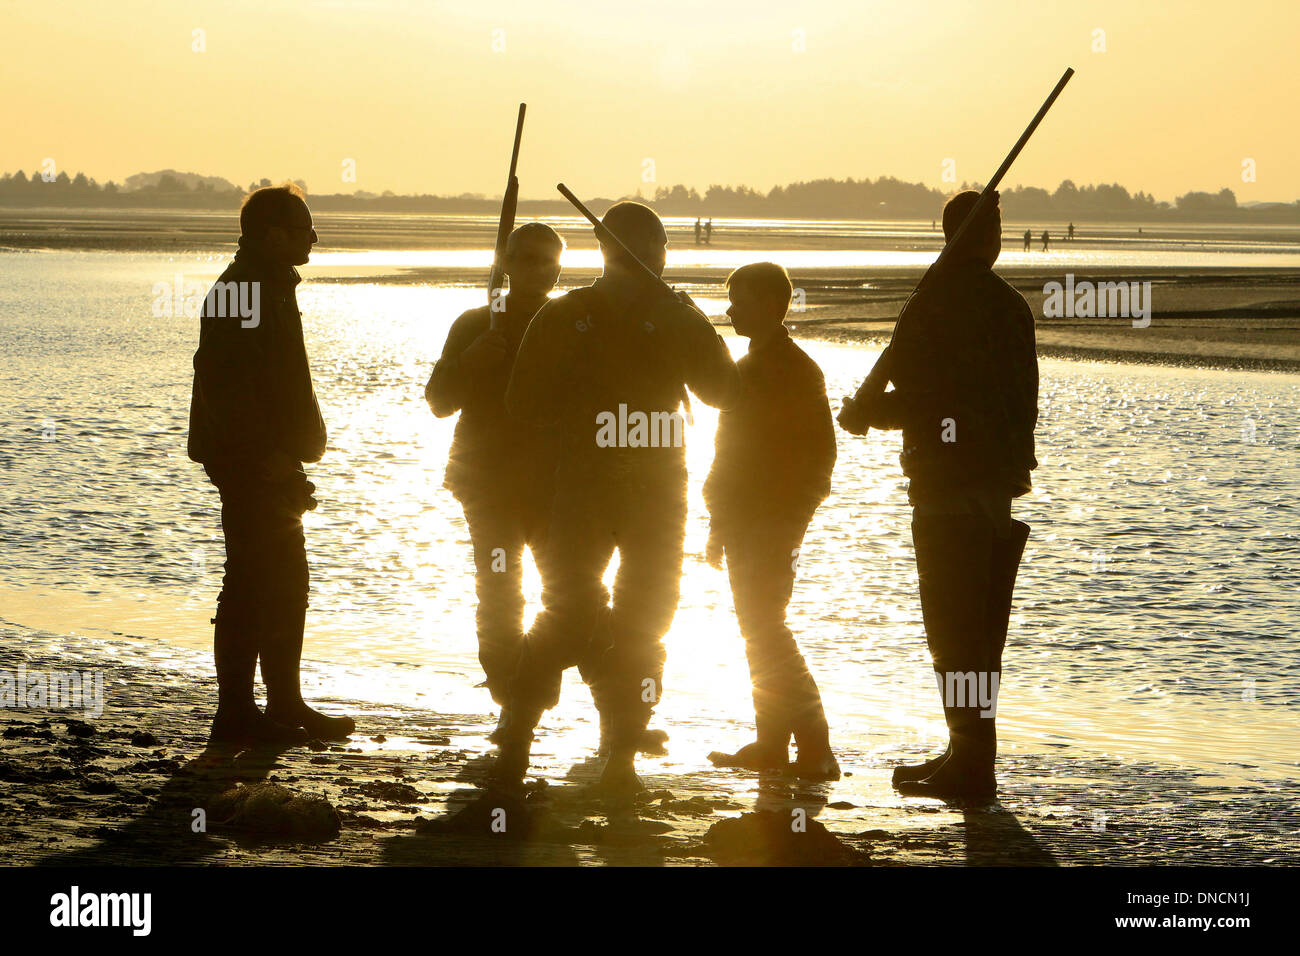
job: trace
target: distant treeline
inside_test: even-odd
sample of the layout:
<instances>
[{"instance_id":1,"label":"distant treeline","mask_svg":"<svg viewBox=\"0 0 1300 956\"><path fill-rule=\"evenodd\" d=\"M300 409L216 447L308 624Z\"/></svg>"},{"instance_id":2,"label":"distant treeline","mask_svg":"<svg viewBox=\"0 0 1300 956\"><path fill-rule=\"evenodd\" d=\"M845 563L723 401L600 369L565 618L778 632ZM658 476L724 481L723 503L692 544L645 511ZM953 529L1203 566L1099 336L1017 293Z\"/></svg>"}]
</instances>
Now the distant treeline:
<instances>
[{"instance_id":1,"label":"distant treeline","mask_svg":"<svg viewBox=\"0 0 1300 956\"><path fill-rule=\"evenodd\" d=\"M883 176L877 180L823 179L774 187L765 193L746 187L711 186L703 193L683 186L659 187L651 197L619 197L647 199L662 214L679 216L844 219L937 219L946 197L959 188L980 188L964 183L947 191ZM1017 187L1000 191L1004 219L1020 222L1038 220L1119 221L1210 221L1300 223L1300 201L1239 206L1232 190L1225 188L1216 193L1188 192L1169 204L1141 191L1131 194L1120 184L1077 185L1066 179L1053 191L1035 187ZM22 206L223 209L235 209L246 192L272 183L268 178L248 185L247 191L219 178L172 171L131 176L123 187L113 182L101 184L79 172L71 178L64 170L49 178L20 171L0 177L0 206ZM363 212L495 214L501 200L480 195L442 196L359 193L311 195L312 208L320 211ZM559 200L520 200L520 213L532 215L564 215L573 212L566 202ZM588 203L599 212L616 200L592 198Z\"/></svg>"}]
</instances>

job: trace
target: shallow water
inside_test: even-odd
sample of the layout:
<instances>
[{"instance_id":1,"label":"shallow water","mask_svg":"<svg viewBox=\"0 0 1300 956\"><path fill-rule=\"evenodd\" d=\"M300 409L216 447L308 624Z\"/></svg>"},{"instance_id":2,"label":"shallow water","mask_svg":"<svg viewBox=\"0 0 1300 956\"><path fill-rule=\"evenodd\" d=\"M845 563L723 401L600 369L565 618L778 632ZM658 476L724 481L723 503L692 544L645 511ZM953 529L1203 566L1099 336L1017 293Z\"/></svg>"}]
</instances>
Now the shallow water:
<instances>
[{"instance_id":1,"label":"shallow water","mask_svg":"<svg viewBox=\"0 0 1300 956\"><path fill-rule=\"evenodd\" d=\"M1296 594L1300 587L1299 376L1043 360L1037 489L1015 509L1034 529L1021 571L998 711L1007 749L1084 748L1091 754L1171 762L1235 779L1290 781L1300 763L1300 651L1296 636ZM152 316L153 284L175 276L210 283L225 260L111 253L0 254L0 521L5 547L0 573L0 619L67 635L71 668L82 643L115 632L177 648L177 658L202 669L223 556L215 491L184 453L196 319ZM454 422L431 417L421 391L452 318L482 300L477 288L314 282L310 265L300 293L316 385L331 437L326 457L309 471L322 506L305 517L314 578L307 655L319 663L317 693L466 714L492 711L475 658L472 566L463 517L440 481ZM818 514L805 543L789 617L823 690L836 744L858 758L941 743L941 725L924 647L896 434L856 439L841 433L834 492ZM705 522L700 487L711 459L716 414L698 401L686 439L692 492L681 603L669 638L664 697L655 721L673 734L669 758L645 761L647 771L700 769L709 750L742 744L751 732L748 676L724 574L703 564ZM565 767L587 754L597 735L588 693L572 675L536 749L543 770ZM803 347L823 366L834 401L855 387L876 355L869 347L810 342ZM532 611L540 583L529 573Z\"/></svg>"}]
</instances>

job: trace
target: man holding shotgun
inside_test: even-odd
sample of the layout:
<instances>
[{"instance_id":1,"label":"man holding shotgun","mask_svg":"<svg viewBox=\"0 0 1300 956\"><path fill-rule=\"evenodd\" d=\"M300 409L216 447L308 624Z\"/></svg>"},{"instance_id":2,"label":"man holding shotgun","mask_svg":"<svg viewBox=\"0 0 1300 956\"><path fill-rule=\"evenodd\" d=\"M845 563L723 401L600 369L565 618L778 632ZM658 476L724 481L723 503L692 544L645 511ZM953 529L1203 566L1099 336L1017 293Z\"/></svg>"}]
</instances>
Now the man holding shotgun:
<instances>
[{"instance_id":1,"label":"man holding shotgun","mask_svg":"<svg viewBox=\"0 0 1300 956\"><path fill-rule=\"evenodd\" d=\"M550 512L554 458L549 435L506 415L505 394L516 352L528 326L557 283L564 241L550 226L532 221L510 232L504 256L504 272L510 279L509 295L495 294L491 304L465 312L453 323L424 393L432 411L439 419L460 411L443 483L463 505L473 547L478 603L476 618L479 656L493 700L504 708L522 637L524 603L521 560L526 545L538 559Z\"/></svg>"},{"instance_id":2,"label":"man holding shotgun","mask_svg":"<svg viewBox=\"0 0 1300 956\"><path fill-rule=\"evenodd\" d=\"M1001 249L1001 223L996 188L1075 72L1068 67L981 194L969 190L952 198L943 211L945 246L903 308L890 343L853 399L846 398L838 422L850 433L864 435L870 427L903 429L902 464L914 509L913 534L924 623L949 730L949 745L944 753L919 765L896 767L892 781L901 792L945 799L991 800L996 791L994 720L1014 582L1030 528L1010 516L1011 500L1030 491L1030 472L1038 465L1034 455L1038 376L1033 315L1023 297L991 271Z\"/></svg>"},{"instance_id":3,"label":"man holding shotgun","mask_svg":"<svg viewBox=\"0 0 1300 956\"><path fill-rule=\"evenodd\" d=\"M894 339L853 399L846 399L839 421L848 432L864 435L869 427L903 430L902 469L910 480L908 494L914 510L912 528L925 629L950 735L945 753L918 765L895 768L893 782L903 794L983 801L995 796L995 712L1014 584L1029 527L1011 517L1011 501L1031 490L1030 473L1037 465L1034 453L1038 377L1033 314L1022 296L991 271L1001 249L1001 222L995 192L942 262L905 304ZM943 212L944 235L951 240L980 197L969 190L950 199Z\"/></svg>"},{"instance_id":4,"label":"man holding shotgun","mask_svg":"<svg viewBox=\"0 0 1300 956\"><path fill-rule=\"evenodd\" d=\"M620 793L640 788L633 761L662 687L663 643L678 604L686 509L686 468L680 407L687 385L709 405L728 407L739 388L738 372L722 339L684 294L675 295L660 279L666 260L667 236L658 215L641 203L621 202L610 208L596 229L604 262L603 275L592 285L549 302L533 320L518 351L505 402L513 416L557 427L560 442L554 504L545 555L550 579L543 580L543 607L526 638L514 681L496 776L500 783L517 783L527 771L532 735L542 713L558 702L562 673L568 666L581 665L608 731L608 758L601 784ZM616 548L621 559L611 598L601 579Z\"/></svg>"}]
</instances>

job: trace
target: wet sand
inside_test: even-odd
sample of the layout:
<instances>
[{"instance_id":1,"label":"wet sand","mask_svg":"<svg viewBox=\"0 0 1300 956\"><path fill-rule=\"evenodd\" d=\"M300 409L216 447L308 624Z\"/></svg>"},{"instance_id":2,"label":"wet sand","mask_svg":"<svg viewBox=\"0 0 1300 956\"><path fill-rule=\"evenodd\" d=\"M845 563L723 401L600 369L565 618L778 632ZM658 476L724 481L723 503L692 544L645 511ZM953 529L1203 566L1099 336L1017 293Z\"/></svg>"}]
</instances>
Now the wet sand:
<instances>
[{"instance_id":1,"label":"wet sand","mask_svg":"<svg viewBox=\"0 0 1300 956\"><path fill-rule=\"evenodd\" d=\"M107 708L99 719L78 711L8 710L0 743L0 863L25 865L780 865L1295 865L1299 860L1300 807L1281 789L1238 785L1165 763L1127 762L1085 754L1065 745L1000 757L1001 798L993 807L974 809L894 796L889 785L890 759L843 767L869 796L857 805L837 798L836 786L729 770L643 777L648 790L633 801L604 799L594 788L600 761L582 761L561 779L531 780L523 797L501 797L483 786L491 758L489 715L399 711L366 701L322 701L325 710L355 714L360 730L346 743L318 743L277 753L207 749L206 737L215 691L212 683L168 666L166 649L124 640L100 649L114 662L106 675ZM7 647L23 646L3 653L3 667L66 668L65 638L4 626ZM195 809L207 812L207 832L194 832ZM754 797L736 786L736 777L751 778ZM547 747L544 722L536 751Z\"/></svg>"},{"instance_id":2,"label":"wet sand","mask_svg":"<svg viewBox=\"0 0 1300 956\"><path fill-rule=\"evenodd\" d=\"M1300 368L1300 274L1291 270L1227 270L1180 274L1095 270L1087 277L1094 280L1151 281L1151 313L1147 327L1135 327L1131 318L1044 318L1044 284L1062 278L1054 273L998 268L998 272L1024 296L1035 314L1038 351L1041 356L1234 368L1293 371ZM856 296L810 293L806 312L790 315L789 324L802 336L844 341L887 342L896 318L916 280L910 277L873 283L874 288Z\"/></svg>"},{"instance_id":3,"label":"wet sand","mask_svg":"<svg viewBox=\"0 0 1300 956\"><path fill-rule=\"evenodd\" d=\"M1063 265L1045 258L1041 265L1000 265L997 270L1025 296L1035 315L1040 356L1288 371L1300 369L1300 270L1276 268L1074 268L1078 279L1150 282L1153 311L1148 328L1134 328L1129 318L1044 318L1044 285L1063 279ZM232 217L228 211L0 209L0 250L95 249L130 252L233 253ZM792 312L789 323L802 336L872 343L887 339L897 314L922 273L922 268L901 266L878 270L835 268L792 270L792 280L804 295L804 310ZM322 240L316 251L484 249L485 262L495 234L495 221L482 216L352 214L323 212L315 217ZM778 240L782 248L831 250L864 247L906 251L938 250L941 237L902 223L868 239L836 228L835 224L810 224L774 235L753 227L717 233L717 248L762 250ZM486 269L455 267L394 267L348 271L312 269L311 281L353 281L404 284L480 284ZM1082 224L1079 239L1053 247L1070 251L1107 250L1121 237L1132 241L1136 227ZM722 298L726 269L672 267L668 276L676 286ZM574 217L551 217L572 249L596 248L588 226ZM1199 243L1174 227L1149 229L1141 238L1148 243L1176 242L1194 252ZM1226 227L1221 235L1238 239L1291 241L1288 231ZM670 249L694 247L691 229L669 224ZM567 268L561 281L565 288L590 283L594 270ZM1009 237L1003 251L1020 249ZM1014 236L1020 227L1007 224L1008 237Z\"/></svg>"}]
</instances>

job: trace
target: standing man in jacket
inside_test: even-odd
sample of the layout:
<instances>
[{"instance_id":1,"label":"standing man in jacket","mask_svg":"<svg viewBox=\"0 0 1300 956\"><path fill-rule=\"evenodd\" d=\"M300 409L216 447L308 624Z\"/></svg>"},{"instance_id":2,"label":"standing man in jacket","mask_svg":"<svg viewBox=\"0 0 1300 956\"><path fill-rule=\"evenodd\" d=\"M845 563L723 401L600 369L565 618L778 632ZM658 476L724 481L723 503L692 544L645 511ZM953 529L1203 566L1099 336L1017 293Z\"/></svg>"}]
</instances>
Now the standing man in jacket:
<instances>
[{"instance_id":1,"label":"standing man in jacket","mask_svg":"<svg viewBox=\"0 0 1300 956\"><path fill-rule=\"evenodd\" d=\"M476 621L480 660L493 701L504 709L522 638L525 603L522 587L522 557L527 546L542 571L542 545L550 516L556 454L547 431L507 415L504 396L516 355L527 328L559 279L564 241L553 228L537 221L516 228L508 238L504 267L510 282L508 294L461 315L452 325L424 393L434 415L443 418L460 411L443 483L462 505L469 529L475 562L477 599Z\"/></svg>"},{"instance_id":2,"label":"standing man in jacket","mask_svg":"<svg viewBox=\"0 0 1300 956\"><path fill-rule=\"evenodd\" d=\"M301 695L299 672L310 578L300 515L316 506L302 463L319 461L326 447L326 431L314 392L295 293L300 277L295 267L306 263L317 237L301 189L289 184L256 190L246 198L240 213L241 233L237 255L206 297L196 355L187 453L202 466L220 493L226 554L225 574L215 619L214 645L219 700L211 734L213 743L294 744L312 738L346 738L355 728L351 717L326 717L306 704ZM254 678L259 659L268 698L265 715L254 701Z\"/></svg>"},{"instance_id":3,"label":"standing man in jacket","mask_svg":"<svg viewBox=\"0 0 1300 956\"><path fill-rule=\"evenodd\" d=\"M601 782L615 792L638 789L634 761L654 706L662 693L663 645L678 603L686 510L684 420L679 408L689 386L705 403L726 408L738 389L738 374L726 346L706 318L683 296L675 297L643 273L619 247L601 244L604 272L594 284L553 300L534 318L519 349L505 401L512 415L556 427L560 441L553 513L546 551L550 580L543 585L543 607L526 639L511 693L510 720L504 734L497 774L502 783L518 781L527 771L532 734L543 712L557 703L563 669L581 664L608 729L608 757ZM661 219L645 204L620 201L606 212L602 224L658 276L665 266L667 238ZM611 599L601 580L615 549L621 559Z\"/></svg>"},{"instance_id":4,"label":"standing man in jacket","mask_svg":"<svg viewBox=\"0 0 1300 956\"><path fill-rule=\"evenodd\" d=\"M907 476L923 618L949 733L946 752L919 765L895 768L894 784L904 794L987 801L995 796L996 706L1014 585L1029 527L1011 517L1011 501L1031 490L1030 473L1037 465L1034 450L1038 379L1033 314L1023 297L991 270L1001 250L1001 221L995 197L941 266L905 304L894 339L853 399L846 399L838 421L852 434L865 434L869 427L903 430L902 469ZM975 205L979 193L967 191L954 196L944 208L943 227L949 241Z\"/></svg>"}]
</instances>

